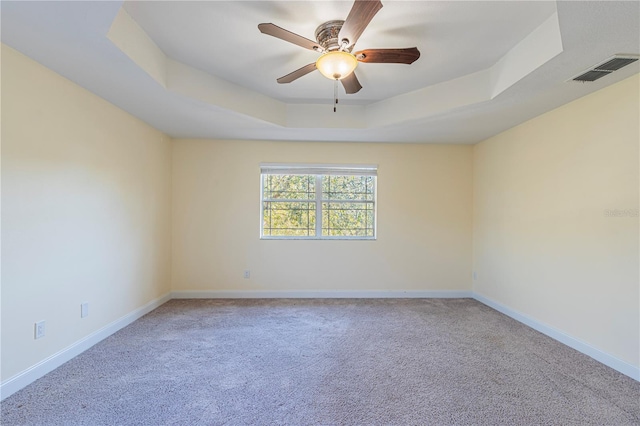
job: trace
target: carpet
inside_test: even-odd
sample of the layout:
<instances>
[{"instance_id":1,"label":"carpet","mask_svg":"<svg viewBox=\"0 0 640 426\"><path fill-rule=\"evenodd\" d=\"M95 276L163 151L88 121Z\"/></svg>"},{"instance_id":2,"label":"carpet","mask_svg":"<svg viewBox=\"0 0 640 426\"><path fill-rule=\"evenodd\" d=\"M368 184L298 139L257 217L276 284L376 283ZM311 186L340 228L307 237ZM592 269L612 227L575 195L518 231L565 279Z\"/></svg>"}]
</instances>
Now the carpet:
<instances>
[{"instance_id":1,"label":"carpet","mask_svg":"<svg viewBox=\"0 0 640 426\"><path fill-rule=\"evenodd\" d=\"M1 402L2 424L11 425L617 425L640 425L640 383L472 299L269 299L265 300L172 300Z\"/></svg>"}]
</instances>

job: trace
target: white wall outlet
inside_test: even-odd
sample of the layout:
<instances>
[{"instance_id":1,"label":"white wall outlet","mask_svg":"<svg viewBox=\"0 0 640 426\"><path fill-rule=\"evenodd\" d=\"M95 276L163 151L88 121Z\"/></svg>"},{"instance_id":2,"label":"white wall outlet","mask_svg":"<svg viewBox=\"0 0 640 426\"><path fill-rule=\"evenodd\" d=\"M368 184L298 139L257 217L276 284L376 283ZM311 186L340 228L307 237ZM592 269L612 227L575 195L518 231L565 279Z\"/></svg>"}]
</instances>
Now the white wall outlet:
<instances>
[{"instance_id":1,"label":"white wall outlet","mask_svg":"<svg viewBox=\"0 0 640 426\"><path fill-rule=\"evenodd\" d=\"M37 339L43 338L45 335L45 321L40 321L35 323L34 332L34 338Z\"/></svg>"},{"instance_id":2,"label":"white wall outlet","mask_svg":"<svg viewBox=\"0 0 640 426\"><path fill-rule=\"evenodd\" d=\"M244 273L244 277L245 279L249 279L250 277L250 270L245 270Z\"/></svg>"},{"instance_id":3,"label":"white wall outlet","mask_svg":"<svg viewBox=\"0 0 640 426\"><path fill-rule=\"evenodd\" d=\"M81 318L84 318L88 316L89 314L89 306L88 302L85 302L81 304L81 313L80 311Z\"/></svg>"},{"instance_id":4,"label":"white wall outlet","mask_svg":"<svg viewBox=\"0 0 640 426\"><path fill-rule=\"evenodd\" d=\"M473 272L473 279L474 281L477 280L477 274L474 270Z\"/></svg>"}]
</instances>

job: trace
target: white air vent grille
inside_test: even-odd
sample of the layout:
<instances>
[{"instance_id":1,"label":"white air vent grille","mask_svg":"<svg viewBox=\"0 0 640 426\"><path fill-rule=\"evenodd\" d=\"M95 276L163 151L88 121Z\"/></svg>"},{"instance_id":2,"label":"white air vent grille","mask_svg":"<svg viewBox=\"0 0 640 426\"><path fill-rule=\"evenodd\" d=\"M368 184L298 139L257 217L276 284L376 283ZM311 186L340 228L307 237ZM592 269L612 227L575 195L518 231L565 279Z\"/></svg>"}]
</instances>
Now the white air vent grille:
<instances>
[{"instance_id":1,"label":"white air vent grille","mask_svg":"<svg viewBox=\"0 0 640 426\"><path fill-rule=\"evenodd\" d=\"M637 61L639 59L638 55L615 55L614 57L610 58L596 66L592 67L588 70L581 73L577 76L571 79L571 81L588 82L593 82L611 73L620 69L625 66Z\"/></svg>"}]
</instances>

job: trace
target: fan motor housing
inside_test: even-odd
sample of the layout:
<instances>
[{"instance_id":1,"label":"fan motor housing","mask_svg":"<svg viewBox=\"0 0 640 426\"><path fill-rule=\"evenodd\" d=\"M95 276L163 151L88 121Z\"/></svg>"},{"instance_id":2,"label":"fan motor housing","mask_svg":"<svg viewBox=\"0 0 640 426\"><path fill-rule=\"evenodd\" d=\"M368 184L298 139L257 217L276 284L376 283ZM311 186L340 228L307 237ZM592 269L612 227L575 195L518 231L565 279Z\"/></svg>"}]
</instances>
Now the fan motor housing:
<instances>
[{"instance_id":1,"label":"fan motor housing","mask_svg":"<svg viewBox=\"0 0 640 426\"><path fill-rule=\"evenodd\" d=\"M331 20L319 25L315 31L315 36L318 43L326 51L332 51L340 49L339 33L344 23L344 20Z\"/></svg>"}]
</instances>

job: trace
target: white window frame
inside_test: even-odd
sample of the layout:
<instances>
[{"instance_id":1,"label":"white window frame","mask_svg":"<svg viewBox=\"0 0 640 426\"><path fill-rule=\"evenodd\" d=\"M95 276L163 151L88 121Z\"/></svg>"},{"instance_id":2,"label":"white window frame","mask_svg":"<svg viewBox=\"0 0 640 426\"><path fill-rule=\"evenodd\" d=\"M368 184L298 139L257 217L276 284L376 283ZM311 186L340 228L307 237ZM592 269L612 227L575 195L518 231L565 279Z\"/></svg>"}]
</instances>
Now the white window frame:
<instances>
[{"instance_id":1,"label":"white window frame","mask_svg":"<svg viewBox=\"0 0 640 426\"><path fill-rule=\"evenodd\" d=\"M267 240L377 240L377 165L361 165L348 164L344 165L328 164L268 163L260 163L260 239ZM315 200L306 200L311 203L315 202L315 212L316 216L315 225L315 236L276 236L264 235L264 183L263 174L300 175L315 175ZM323 201L322 196L322 176L333 175L344 176L348 175L361 176L374 176L373 193L373 212L374 216L373 231L373 236L322 236L322 205ZM303 201L301 200L286 200L290 201Z\"/></svg>"}]
</instances>

